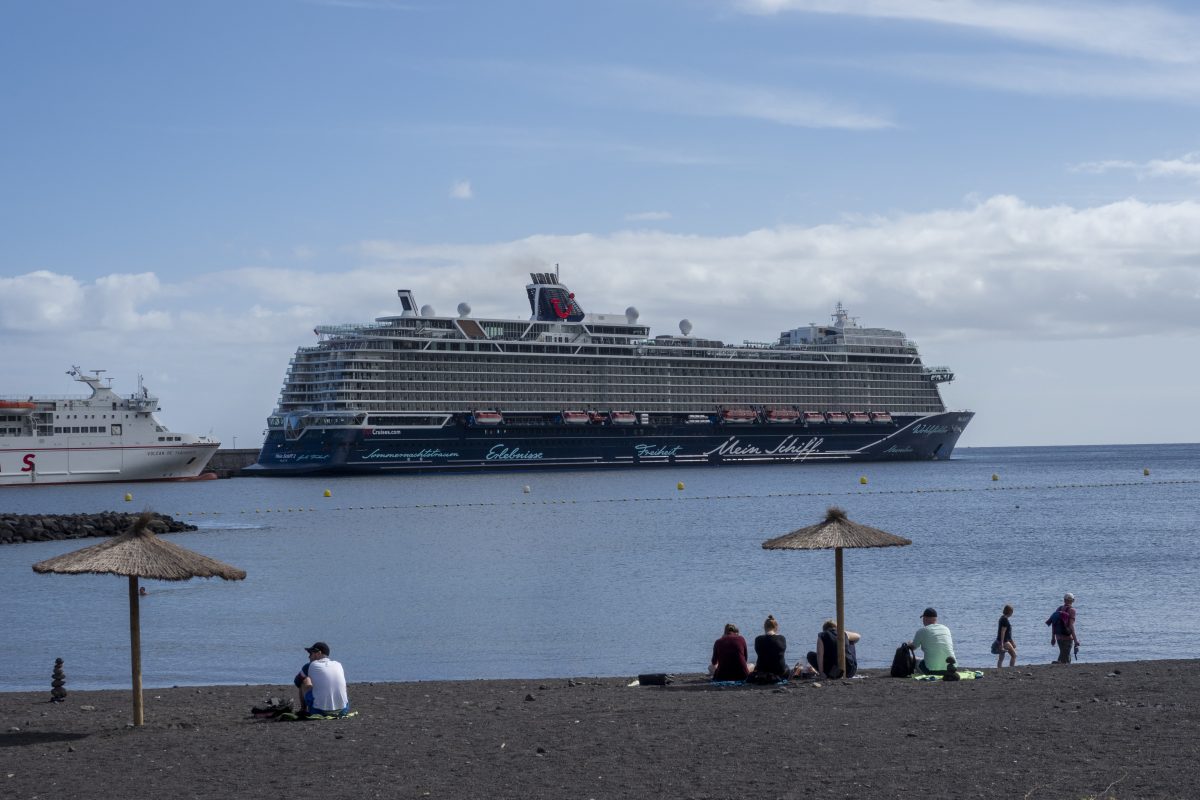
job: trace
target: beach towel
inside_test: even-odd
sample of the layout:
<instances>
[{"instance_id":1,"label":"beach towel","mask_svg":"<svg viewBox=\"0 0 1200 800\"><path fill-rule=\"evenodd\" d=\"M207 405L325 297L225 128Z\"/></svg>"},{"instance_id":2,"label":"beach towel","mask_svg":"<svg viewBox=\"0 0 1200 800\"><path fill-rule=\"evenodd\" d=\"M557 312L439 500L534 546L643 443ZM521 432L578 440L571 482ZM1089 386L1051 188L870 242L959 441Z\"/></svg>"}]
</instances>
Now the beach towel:
<instances>
[{"instance_id":1,"label":"beach towel","mask_svg":"<svg viewBox=\"0 0 1200 800\"><path fill-rule=\"evenodd\" d=\"M982 678L984 674L982 671L966 670L957 670L958 680L972 680ZM914 674L912 678L918 681L942 681L944 676L938 675Z\"/></svg>"},{"instance_id":2,"label":"beach towel","mask_svg":"<svg viewBox=\"0 0 1200 800\"><path fill-rule=\"evenodd\" d=\"M746 682L743 680L739 681L710 681L710 685L721 688L746 686Z\"/></svg>"},{"instance_id":3,"label":"beach towel","mask_svg":"<svg viewBox=\"0 0 1200 800\"><path fill-rule=\"evenodd\" d=\"M360 713L356 710L352 710L344 713L318 714L301 714L293 712L284 712L273 718L276 721L300 721L331 720L344 719L356 716Z\"/></svg>"}]
</instances>

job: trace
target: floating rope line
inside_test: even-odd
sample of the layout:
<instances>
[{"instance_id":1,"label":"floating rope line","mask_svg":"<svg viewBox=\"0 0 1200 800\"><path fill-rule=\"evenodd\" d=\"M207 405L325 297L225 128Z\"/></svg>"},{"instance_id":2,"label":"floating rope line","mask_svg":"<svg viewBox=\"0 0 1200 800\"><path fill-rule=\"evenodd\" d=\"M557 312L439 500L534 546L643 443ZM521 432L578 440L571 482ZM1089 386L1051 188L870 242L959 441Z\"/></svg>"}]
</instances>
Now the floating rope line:
<instances>
[{"instance_id":1,"label":"floating rope line","mask_svg":"<svg viewBox=\"0 0 1200 800\"><path fill-rule=\"evenodd\" d=\"M267 508L226 512L218 511L177 513L174 517L273 514L378 510L410 510L472 508L492 508L522 506L623 503L671 503L675 502L810 497L831 497L873 495L941 494L952 493L1096 489L1190 485L1200 484L1200 478L1151 481L1130 481L1072 484L958 487L895 490L858 488L844 491L800 492L782 492L759 494L641 497L504 501L457 503L361 506Z\"/></svg>"}]
</instances>

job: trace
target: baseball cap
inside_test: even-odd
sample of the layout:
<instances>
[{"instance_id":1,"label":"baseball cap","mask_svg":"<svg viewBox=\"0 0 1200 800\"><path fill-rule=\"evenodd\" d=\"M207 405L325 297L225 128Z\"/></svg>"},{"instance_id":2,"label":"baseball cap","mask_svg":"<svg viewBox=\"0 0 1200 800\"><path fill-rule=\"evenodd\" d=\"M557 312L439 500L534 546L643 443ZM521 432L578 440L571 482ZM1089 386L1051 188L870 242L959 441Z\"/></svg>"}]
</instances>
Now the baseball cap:
<instances>
[{"instance_id":1,"label":"baseball cap","mask_svg":"<svg viewBox=\"0 0 1200 800\"><path fill-rule=\"evenodd\" d=\"M938 615L937 610L931 607L927 607L924 611L922 615L924 617L932 617L936 618Z\"/></svg>"},{"instance_id":2,"label":"baseball cap","mask_svg":"<svg viewBox=\"0 0 1200 800\"><path fill-rule=\"evenodd\" d=\"M328 645L321 641L317 641L312 646L305 648L307 652L311 653L319 651L327 656L331 653Z\"/></svg>"}]
</instances>

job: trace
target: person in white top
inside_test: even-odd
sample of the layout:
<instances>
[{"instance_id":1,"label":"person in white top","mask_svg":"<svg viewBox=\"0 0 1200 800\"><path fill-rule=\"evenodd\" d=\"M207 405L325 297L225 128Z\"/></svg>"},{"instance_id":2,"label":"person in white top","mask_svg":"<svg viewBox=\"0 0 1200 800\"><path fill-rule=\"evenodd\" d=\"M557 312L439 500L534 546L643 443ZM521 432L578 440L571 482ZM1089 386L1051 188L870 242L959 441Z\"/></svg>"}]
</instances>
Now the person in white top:
<instances>
[{"instance_id":1,"label":"person in white top","mask_svg":"<svg viewBox=\"0 0 1200 800\"><path fill-rule=\"evenodd\" d=\"M341 715L350 710L347 686L342 664L329 658L330 649L326 643L319 641L306 649L309 660L296 675L294 682L299 692L301 713L328 715Z\"/></svg>"}]
</instances>

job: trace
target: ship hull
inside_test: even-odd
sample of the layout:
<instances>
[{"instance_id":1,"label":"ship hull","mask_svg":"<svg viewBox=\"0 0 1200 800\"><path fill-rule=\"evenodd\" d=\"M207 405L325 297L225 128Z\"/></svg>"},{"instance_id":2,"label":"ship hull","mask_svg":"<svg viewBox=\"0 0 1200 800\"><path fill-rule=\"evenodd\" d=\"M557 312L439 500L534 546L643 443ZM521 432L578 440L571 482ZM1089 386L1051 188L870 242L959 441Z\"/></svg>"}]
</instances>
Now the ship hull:
<instances>
[{"instance_id":1,"label":"ship hull","mask_svg":"<svg viewBox=\"0 0 1200 800\"><path fill-rule=\"evenodd\" d=\"M24 447L17 441L7 440L0 452L0 486L46 485L92 483L187 480L197 478L219 447L218 443L151 444L110 446L99 444L56 443L44 440L34 440Z\"/></svg>"},{"instance_id":2,"label":"ship hull","mask_svg":"<svg viewBox=\"0 0 1200 800\"><path fill-rule=\"evenodd\" d=\"M659 425L520 426L507 424L494 427L455 425L431 429L387 429L343 428L308 430L295 439L287 439L282 431L270 431L256 463L241 474L271 476L329 474L412 473L579 468L635 468L666 465L715 465L940 460L949 458L958 439L974 414L970 412L945 412L897 419L890 423L808 425L800 423L692 424L682 421Z\"/></svg>"}]
</instances>

